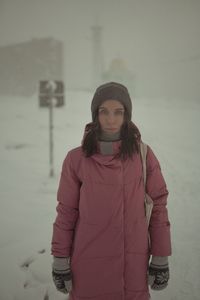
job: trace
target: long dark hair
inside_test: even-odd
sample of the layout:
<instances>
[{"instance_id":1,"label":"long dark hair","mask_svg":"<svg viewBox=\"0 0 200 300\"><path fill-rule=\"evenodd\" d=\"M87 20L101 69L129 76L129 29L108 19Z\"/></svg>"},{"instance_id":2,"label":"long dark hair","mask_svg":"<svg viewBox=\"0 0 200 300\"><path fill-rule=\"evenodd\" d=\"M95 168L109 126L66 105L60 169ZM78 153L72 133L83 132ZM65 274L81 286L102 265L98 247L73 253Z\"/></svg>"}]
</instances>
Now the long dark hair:
<instances>
[{"instance_id":1,"label":"long dark hair","mask_svg":"<svg viewBox=\"0 0 200 300\"><path fill-rule=\"evenodd\" d=\"M126 110L125 109L124 122L121 128L121 135L120 133L121 139L121 147L119 152L117 156L123 160L128 159L126 158L131 158L134 153L139 153L139 142L141 137L138 129L134 123L130 121L128 121ZM94 122L90 123L86 126L86 130L85 135L82 142L82 149L86 156L87 157L89 157L96 153L97 153L98 149L97 146L98 138L100 135L101 130L98 118L96 115Z\"/></svg>"}]
</instances>

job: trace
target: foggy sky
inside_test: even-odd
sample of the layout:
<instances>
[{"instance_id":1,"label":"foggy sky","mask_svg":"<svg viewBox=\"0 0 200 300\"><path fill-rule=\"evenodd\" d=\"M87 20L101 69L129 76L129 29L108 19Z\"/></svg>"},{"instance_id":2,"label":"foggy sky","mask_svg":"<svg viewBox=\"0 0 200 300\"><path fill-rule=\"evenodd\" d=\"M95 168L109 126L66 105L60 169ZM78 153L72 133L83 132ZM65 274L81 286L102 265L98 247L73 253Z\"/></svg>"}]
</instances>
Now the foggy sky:
<instances>
[{"instance_id":1,"label":"foggy sky","mask_svg":"<svg viewBox=\"0 0 200 300\"><path fill-rule=\"evenodd\" d=\"M194 0L107 0L37 0L33 1L29 0L0 0L0 46L28 40L32 38L51 36L59 38L65 42L65 54L67 58L67 62L66 69L70 69L72 78L85 82L91 80L92 57L92 51L91 26L95 24L101 25L103 29L102 34L104 65L107 69L111 60L116 57L122 57L129 68L134 72L143 80L153 72L155 72L158 79L160 73L167 66L168 77L171 76L170 64L177 64L177 69L182 67L178 64L182 61L197 62L198 68L195 64L186 68L190 74L196 78L200 72L200 0ZM176 73L175 78L179 78L179 73ZM185 81L192 77L187 75ZM144 67L145 72L141 73ZM198 85L197 81L194 88Z\"/></svg>"}]
</instances>

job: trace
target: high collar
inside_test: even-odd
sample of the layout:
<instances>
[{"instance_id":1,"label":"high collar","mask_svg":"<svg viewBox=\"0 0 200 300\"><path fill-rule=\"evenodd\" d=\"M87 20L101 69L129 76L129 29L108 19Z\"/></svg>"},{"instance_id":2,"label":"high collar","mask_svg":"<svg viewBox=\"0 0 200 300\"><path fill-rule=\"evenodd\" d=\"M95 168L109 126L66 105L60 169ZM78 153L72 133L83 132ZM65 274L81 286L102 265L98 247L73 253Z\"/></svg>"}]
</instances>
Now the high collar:
<instances>
[{"instance_id":1,"label":"high collar","mask_svg":"<svg viewBox=\"0 0 200 300\"><path fill-rule=\"evenodd\" d=\"M102 141L98 141L97 144L97 152L91 156L91 159L98 163L98 164L111 167L115 167L120 163L120 159L115 159L117 158L120 151L121 144L121 140L119 141L110 142L110 143L112 146L112 154L106 154L106 155L102 153L101 142Z\"/></svg>"},{"instance_id":2,"label":"high collar","mask_svg":"<svg viewBox=\"0 0 200 300\"><path fill-rule=\"evenodd\" d=\"M104 155L117 155L120 151L121 144L121 140L117 140L119 141L112 141L108 142L104 141L98 141L97 144L97 153Z\"/></svg>"},{"instance_id":3,"label":"high collar","mask_svg":"<svg viewBox=\"0 0 200 300\"><path fill-rule=\"evenodd\" d=\"M104 154L104 156L112 156L112 157L119 153L121 145L121 140L117 140L108 142L106 141L102 141L98 140L97 143L97 154ZM95 126L94 128L95 124L92 122L87 124L86 124L83 138L82 143L82 145L85 138L90 131L94 130ZM138 141L138 143L141 139L141 136L139 130L135 124L131 121L132 122L129 122L128 126L133 127L135 130L135 137Z\"/></svg>"},{"instance_id":4,"label":"high collar","mask_svg":"<svg viewBox=\"0 0 200 300\"><path fill-rule=\"evenodd\" d=\"M103 130L98 138L99 141L108 142L116 141L120 140L120 131L115 133L108 133L104 131Z\"/></svg>"}]
</instances>

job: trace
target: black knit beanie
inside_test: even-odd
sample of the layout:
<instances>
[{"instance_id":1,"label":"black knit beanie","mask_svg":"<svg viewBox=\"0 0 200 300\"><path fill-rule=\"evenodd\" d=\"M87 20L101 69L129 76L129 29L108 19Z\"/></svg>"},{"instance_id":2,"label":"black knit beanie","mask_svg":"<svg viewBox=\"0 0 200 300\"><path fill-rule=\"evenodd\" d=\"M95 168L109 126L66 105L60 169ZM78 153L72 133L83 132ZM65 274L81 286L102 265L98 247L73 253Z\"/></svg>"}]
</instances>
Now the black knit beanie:
<instances>
[{"instance_id":1,"label":"black knit beanie","mask_svg":"<svg viewBox=\"0 0 200 300\"><path fill-rule=\"evenodd\" d=\"M92 121L94 121L98 113L98 109L99 107L104 101L109 100L117 100L124 105L125 108L127 112L129 122L131 120L132 112L132 104L130 96L127 88L123 85L119 83L115 82L109 82L104 84L103 84L97 88L93 97L91 105L92 119Z\"/></svg>"}]
</instances>

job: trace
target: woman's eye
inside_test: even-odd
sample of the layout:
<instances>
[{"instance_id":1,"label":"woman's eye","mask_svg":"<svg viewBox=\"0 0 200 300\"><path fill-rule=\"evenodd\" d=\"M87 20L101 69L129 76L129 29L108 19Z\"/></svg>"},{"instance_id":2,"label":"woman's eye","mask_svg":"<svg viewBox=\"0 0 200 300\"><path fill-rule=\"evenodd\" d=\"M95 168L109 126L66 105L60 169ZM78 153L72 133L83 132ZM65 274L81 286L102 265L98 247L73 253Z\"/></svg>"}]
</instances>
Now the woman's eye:
<instances>
[{"instance_id":1,"label":"woman's eye","mask_svg":"<svg viewBox=\"0 0 200 300\"><path fill-rule=\"evenodd\" d=\"M107 115L109 113L105 110L101 110L100 109L99 114L103 115Z\"/></svg>"},{"instance_id":2,"label":"woman's eye","mask_svg":"<svg viewBox=\"0 0 200 300\"><path fill-rule=\"evenodd\" d=\"M118 116L121 116L125 113L122 111L117 111L114 113Z\"/></svg>"},{"instance_id":3,"label":"woman's eye","mask_svg":"<svg viewBox=\"0 0 200 300\"><path fill-rule=\"evenodd\" d=\"M99 114L102 115L108 116L109 115L119 116L123 116L124 112L125 111L119 110L113 112L109 112L108 110L101 109L100 111L99 109Z\"/></svg>"}]
</instances>

